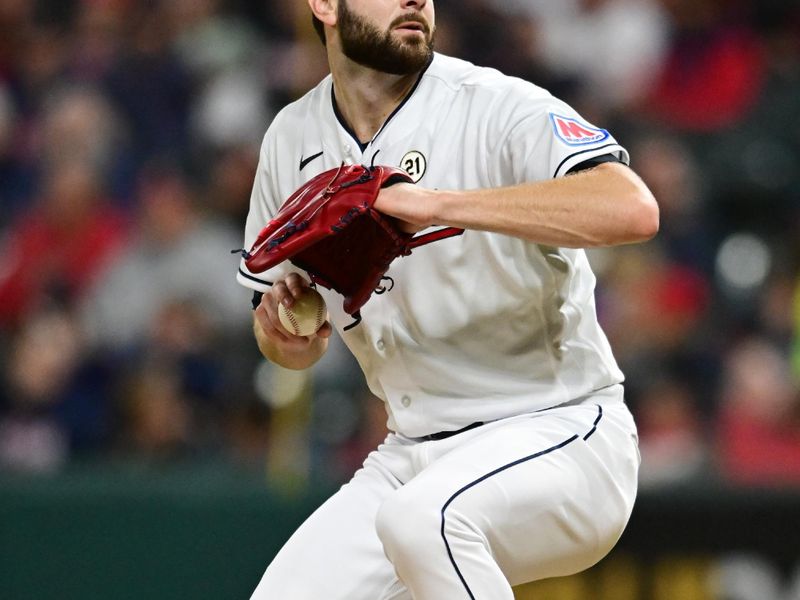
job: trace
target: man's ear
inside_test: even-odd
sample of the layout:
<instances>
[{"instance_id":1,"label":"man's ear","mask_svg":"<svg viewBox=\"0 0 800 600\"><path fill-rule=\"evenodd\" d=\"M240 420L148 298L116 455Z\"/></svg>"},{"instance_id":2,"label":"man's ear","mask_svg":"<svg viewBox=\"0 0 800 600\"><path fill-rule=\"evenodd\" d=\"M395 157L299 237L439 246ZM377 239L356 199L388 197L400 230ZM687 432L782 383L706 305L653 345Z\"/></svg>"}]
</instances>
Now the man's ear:
<instances>
[{"instance_id":1,"label":"man's ear","mask_svg":"<svg viewBox=\"0 0 800 600\"><path fill-rule=\"evenodd\" d=\"M337 21L337 0L308 0L308 3L313 15L323 23L329 26L334 26Z\"/></svg>"}]
</instances>

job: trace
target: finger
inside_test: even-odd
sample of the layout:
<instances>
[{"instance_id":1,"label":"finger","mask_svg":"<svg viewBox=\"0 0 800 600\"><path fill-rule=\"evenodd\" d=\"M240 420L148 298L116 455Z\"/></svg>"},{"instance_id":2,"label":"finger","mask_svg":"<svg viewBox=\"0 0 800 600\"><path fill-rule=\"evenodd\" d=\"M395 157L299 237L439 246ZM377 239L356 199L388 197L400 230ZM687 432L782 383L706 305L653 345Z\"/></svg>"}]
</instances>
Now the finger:
<instances>
[{"instance_id":1,"label":"finger","mask_svg":"<svg viewBox=\"0 0 800 600\"><path fill-rule=\"evenodd\" d=\"M304 291L309 287L309 283L298 273L290 273L285 279L285 283L293 298L297 298L301 296Z\"/></svg>"},{"instance_id":2,"label":"finger","mask_svg":"<svg viewBox=\"0 0 800 600\"><path fill-rule=\"evenodd\" d=\"M278 312L278 304L271 292L267 292L262 299L262 302L259 308L263 308L264 328L266 334L276 341L279 341L283 346L292 348L294 350L302 349L310 344L311 340L311 336L298 336L287 330L281 321Z\"/></svg>"},{"instance_id":3,"label":"finger","mask_svg":"<svg viewBox=\"0 0 800 600\"><path fill-rule=\"evenodd\" d=\"M293 304L294 298L285 280L279 280L274 283L270 291L271 296L274 300L274 307L276 308L278 303L284 304L288 308Z\"/></svg>"},{"instance_id":4,"label":"finger","mask_svg":"<svg viewBox=\"0 0 800 600\"><path fill-rule=\"evenodd\" d=\"M269 306L275 302L268 298L266 293L261 302L255 311L255 318L266 336L270 339L282 342L286 341L287 337L285 330L281 327L275 327L279 320L270 316L271 313L277 314L274 307Z\"/></svg>"},{"instance_id":5,"label":"finger","mask_svg":"<svg viewBox=\"0 0 800 600\"><path fill-rule=\"evenodd\" d=\"M316 333L315 335L321 338L329 338L332 334L333 330L331 324L326 320L321 327Z\"/></svg>"}]
</instances>

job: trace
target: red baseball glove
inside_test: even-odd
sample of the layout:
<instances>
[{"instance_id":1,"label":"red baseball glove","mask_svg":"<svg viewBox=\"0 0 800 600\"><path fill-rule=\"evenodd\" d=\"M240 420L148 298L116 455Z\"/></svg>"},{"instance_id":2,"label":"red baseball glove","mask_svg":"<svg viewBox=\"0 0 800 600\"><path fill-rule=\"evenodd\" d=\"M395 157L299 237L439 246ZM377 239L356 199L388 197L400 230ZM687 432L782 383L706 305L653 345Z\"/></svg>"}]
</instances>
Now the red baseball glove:
<instances>
[{"instance_id":1,"label":"red baseball glove","mask_svg":"<svg viewBox=\"0 0 800 600\"><path fill-rule=\"evenodd\" d=\"M314 282L344 295L344 310L354 317L379 286L391 263L396 257L409 254L422 240L400 230L394 219L374 210L373 205L381 189L398 182L414 182L404 171L391 167L342 166L319 174L305 184L287 199L275 216L261 232L250 250L244 253L245 264L251 273L260 273L286 260L307 272Z\"/></svg>"}]
</instances>

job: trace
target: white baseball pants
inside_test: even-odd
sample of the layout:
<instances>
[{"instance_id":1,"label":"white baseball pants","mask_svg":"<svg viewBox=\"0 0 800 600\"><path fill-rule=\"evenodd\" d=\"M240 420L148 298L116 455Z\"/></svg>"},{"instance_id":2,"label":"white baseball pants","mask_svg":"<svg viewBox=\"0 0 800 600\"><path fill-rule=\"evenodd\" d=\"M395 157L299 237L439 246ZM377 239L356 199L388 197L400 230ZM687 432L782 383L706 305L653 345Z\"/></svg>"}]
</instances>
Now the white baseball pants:
<instances>
[{"instance_id":1,"label":"white baseball pants","mask_svg":"<svg viewBox=\"0 0 800 600\"><path fill-rule=\"evenodd\" d=\"M299 528L268 567L251 600L513 600L512 585L579 572L598 562L617 542L630 516L636 494L639 459L635 424L622 398L622 386L613 386L571 405L496 421L439 441L421 441L392 433L366 460L362 469Z\"/></svg>"}]
</instances>

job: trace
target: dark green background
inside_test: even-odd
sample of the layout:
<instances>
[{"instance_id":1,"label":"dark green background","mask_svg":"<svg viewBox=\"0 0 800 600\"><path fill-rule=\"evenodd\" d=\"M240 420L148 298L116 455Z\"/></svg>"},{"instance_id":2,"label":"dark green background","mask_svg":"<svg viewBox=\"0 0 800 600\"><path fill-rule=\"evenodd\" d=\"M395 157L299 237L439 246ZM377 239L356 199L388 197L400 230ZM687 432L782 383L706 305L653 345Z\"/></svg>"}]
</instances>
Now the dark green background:
<instances>
[{"instance_id":1,"label":"dark green background","mask_svg":"<svg viewBox=\"0 0 800 600\"><path fill-rule=\"evenodd\" d=\"M322 488L290 497L268 490L259 474L218 468L152 469L144 467L79 467L55 476L28 477L0 475L0 596L3 600L172 599L248 599L268 562L291 532L332 490ZM616 552L623 552L647 563L672 554L711 555L742 549L758 552L779 566L791 566L800 555L800 491L752 490L740 491L719 487L690 487L642 491L631 522ZM298 565L298 576L302 576L304 565Z\"/></svg>"},{"instance_id":2,"label":"dark green background","mask_svg":"<svg viewBox=\"0 0 800 600\"><path fill-rule=\"evenodd\" d=\"M3 600L172 599L182 598L203 599L249 598L267 563L295 527L316 507L330 490L290 497L272 493L251 473L237 474L214 469L180 469L154 473L149 470L96 468L42 478L0 477L0 596Z\"/></svg>"}]
</instances>

